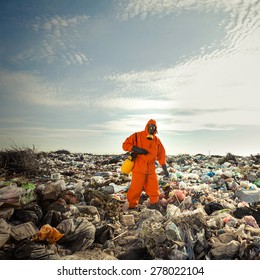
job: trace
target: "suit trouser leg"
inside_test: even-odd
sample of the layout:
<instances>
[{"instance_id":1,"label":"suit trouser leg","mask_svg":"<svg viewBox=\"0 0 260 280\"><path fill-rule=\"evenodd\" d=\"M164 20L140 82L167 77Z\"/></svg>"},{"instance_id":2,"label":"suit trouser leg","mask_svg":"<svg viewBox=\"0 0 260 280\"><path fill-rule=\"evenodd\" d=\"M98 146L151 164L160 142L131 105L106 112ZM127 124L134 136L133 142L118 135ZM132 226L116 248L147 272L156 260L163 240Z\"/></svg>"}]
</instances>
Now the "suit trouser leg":
<instances>
[{"instance_id":1,"label":"suit trouser leg","mask_svg":"<svg viewBox=\"0 0 260 280\"><path fill-rule=\"evenodd\" d=\"M138 203L143 190L143 188L145 184L146 175L145 174L133 172L132 175L132 179L131 184L128 190L127 195L127 199L129 204L129 208L135 208Z\"/></svg>"},{"instance_id":2,"label":"suit trouser leg","mask_svg":"<svg viewBox=\"0 0 260 280\"><path fill-rule=\"evenodd\" d=\"M157 203L159 199L159 193L160 195L159 188L158 179L156 174L151 174L147 175L147 180L145 182L144 188L146 192L149 197L150 203L153 204Z\"/></svg>"}]
</instances>

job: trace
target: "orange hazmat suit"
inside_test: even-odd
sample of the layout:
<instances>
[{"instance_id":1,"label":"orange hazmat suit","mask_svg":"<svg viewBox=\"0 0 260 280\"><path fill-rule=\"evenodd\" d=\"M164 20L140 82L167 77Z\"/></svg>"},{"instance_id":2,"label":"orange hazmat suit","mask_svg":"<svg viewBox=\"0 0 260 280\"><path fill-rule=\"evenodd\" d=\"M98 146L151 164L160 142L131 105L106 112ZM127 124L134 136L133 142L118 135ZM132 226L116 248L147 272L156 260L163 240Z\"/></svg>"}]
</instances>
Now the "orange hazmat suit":
<instances>
[{"instance_id":1,"label":"orange hazmat suit","mask_svg":"<svg viewBox=\"0 0 260 280\"><path fill-rule=\"evenodd\" d=\"M159 186L156 171L155 161L157 160L161 166L166 164L166 156L165 149L160 140L157 136L153 135L152 139L147 139L147 135L149 134L148 129L149 124L154 124L156 128L155 134L157 133L157 125L155 120L151 119L146 123L145 130L138 132L134 133L125 140L122 145L123 150L130 152L134 146L144 149L149 153L145 154L138 154L135 160L134 166L132 172L132 180L129 188L127 194L127 199L129 204L129 208L135 208L138 203L143 190L144 190L149 197L150 203L153 204L157 203L159 199Z\"/></svg>"}]
</instances>

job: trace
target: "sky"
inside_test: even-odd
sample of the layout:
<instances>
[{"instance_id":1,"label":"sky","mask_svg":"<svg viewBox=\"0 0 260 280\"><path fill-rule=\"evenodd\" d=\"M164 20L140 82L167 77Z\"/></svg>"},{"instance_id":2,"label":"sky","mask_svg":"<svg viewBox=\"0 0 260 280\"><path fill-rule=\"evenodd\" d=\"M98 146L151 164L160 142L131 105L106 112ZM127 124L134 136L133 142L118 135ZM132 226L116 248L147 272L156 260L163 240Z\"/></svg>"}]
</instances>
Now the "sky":
<instances>
[{"instance_id":1,"label":"sky","mask_svg":"<svg viewBox=\"0 0 260 280\"><path fill-rule=\"evenodd\" d=\"M127 137L135 132L144 130L146 123L151 119L155 119L158 127L158 136L163 144L167 155L189 154L222 155L229 153L246 156L259 154L260 144L260 0L72 0L7 0L0 0L0 59L0 149L8 149L13 146L34 148L38 151L52 151L64 149L77 153L110 154L123 154L122 144Z\"/></svg>"}]
</instances>

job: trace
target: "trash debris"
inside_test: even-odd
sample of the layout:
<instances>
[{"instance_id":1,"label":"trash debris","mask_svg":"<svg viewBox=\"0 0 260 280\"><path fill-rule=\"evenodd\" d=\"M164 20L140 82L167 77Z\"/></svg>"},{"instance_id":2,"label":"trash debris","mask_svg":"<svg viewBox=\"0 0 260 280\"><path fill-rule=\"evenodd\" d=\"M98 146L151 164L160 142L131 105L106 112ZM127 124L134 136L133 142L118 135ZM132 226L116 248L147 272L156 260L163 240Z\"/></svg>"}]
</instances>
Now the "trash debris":
<instances>
[{"instance_id":1,"label":"trash debris","mask_svg":"<svg viewBox=\"0 0 260 280\"><path fill-rule=\"evenodd\" d=\"M192 156L187 154L172 156L167 156L169 178L163 177L161 168L156 164L160 193L159 201L155 206L151 204L145 192L141 195L139 203L135 209L129 209L126 197L131 180L131 174L122 174L121 167L126 155L96 155L84 153L74 153L64 150L48 153L37 153L33 150L23 150L17 149L0 153L0 259L164 259L169 260L240 259L260 259L260 154L246 157L236 156L229 153L224 157L215 155L207 156L200 154ZM25 166L23 156L28 161Z\"/></svg>"},{"instance_id":2,"label":"trash debris","mask_svg":"<svg viewBox=\"0 0 260 280\"><path fill-rule=\"evenodd\" d=\"M59 240L65 235L63 234L62 234L56 229L48 224L46 224L41 227L39 232L38 232L36 236L33 240L36 241L46 241L50 244L54 244L55 243Z\"/></svg>"}]
</instances>

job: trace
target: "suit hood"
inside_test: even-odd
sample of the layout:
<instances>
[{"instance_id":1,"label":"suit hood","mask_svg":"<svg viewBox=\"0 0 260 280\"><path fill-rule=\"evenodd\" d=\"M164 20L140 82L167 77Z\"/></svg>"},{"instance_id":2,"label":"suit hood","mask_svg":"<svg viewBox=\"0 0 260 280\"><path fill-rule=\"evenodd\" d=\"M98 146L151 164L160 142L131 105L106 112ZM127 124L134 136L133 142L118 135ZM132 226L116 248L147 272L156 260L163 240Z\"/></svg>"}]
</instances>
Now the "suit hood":
<instances>
[{"instance_id":1,"label":"suit hood","mask_svg":"<svg viewBox=\"0 0 260 280\"><path fill-rule=\"evenodd\" d=\"M145 130L148 134L148 128L149 124L154 124L156 127L155 135L157 133L158 133L157 129L157 124L155 120L154 119L150 119L147 123L145 127Z\"/></svg>"}]
</instances>

